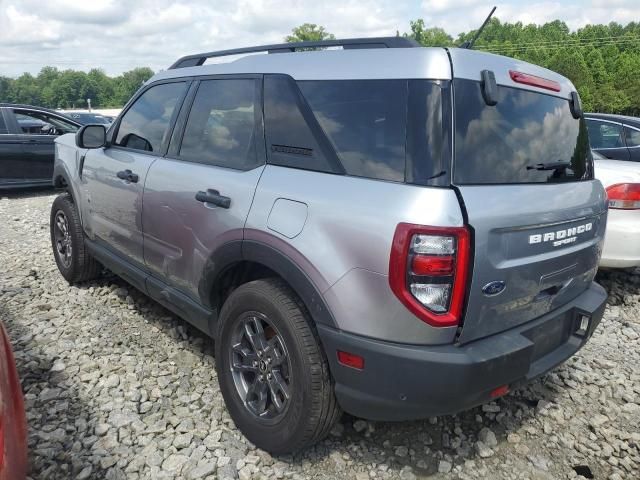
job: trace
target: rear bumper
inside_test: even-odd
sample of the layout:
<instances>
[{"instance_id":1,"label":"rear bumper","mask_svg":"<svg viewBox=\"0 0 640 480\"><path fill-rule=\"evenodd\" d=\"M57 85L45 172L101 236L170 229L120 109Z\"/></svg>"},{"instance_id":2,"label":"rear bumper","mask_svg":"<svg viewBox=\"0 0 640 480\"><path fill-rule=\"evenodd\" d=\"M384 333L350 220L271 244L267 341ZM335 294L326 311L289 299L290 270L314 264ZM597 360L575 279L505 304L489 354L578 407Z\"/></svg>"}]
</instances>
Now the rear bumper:
<instances>
[{"instance_id":1,"label":"rear bumper","mask_svg":"<svg viewBox=\"0 0 640 480\"><path fill-rule=\"evenodd\" d=\"M640 210L622 210L610 209L608 215L604 245L600 262L600 266L612 268L626 268L640 266Z\"/></svg>"},{"instance_id":2,"label":"rear bumper","mask_svg":"<svg viewBox=\"0 0 640 480\"><path fill-rule=\"evenodd\" d=\"M460 412L491 400L491 391L505 384L512 388L538 377L569 358L583 346L599 323L604 311L607 294L600 285L593 283L588 290L568 304L546 315L519 327L463 345L419 346L384 342L346 333L319 325L318 329L336 382L335 390L339 403L345 411L353 415L374 420L407 420ZM337 349L360 355L365 358L365 368L361 371L338 364L336 354ZM583 336L577 332L582 314L590 317L589 327Z\"/></svg>"}]
</instances>

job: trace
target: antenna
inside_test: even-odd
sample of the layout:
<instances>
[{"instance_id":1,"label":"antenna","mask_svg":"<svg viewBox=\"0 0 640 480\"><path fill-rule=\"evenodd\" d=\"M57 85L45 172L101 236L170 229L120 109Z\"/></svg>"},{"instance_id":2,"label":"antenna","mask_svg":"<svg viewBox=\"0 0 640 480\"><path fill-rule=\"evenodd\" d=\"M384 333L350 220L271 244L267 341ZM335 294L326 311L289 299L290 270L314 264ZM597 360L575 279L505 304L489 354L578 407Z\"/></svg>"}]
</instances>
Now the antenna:
<instances>
[{"instance_id":1,"label":"antenna","mask_svg":"<svg viewBox=\"0 0 640 480\"><path fill-rule=\"evenodd\" d=\"M471 49L474 47L473 46L480 35L491 18L496 9L496 6L494 6L482 25L477 31L474 37L471 41L467 41L463 43L460 47L460 48Z\"/></svg>"}]
</instances>

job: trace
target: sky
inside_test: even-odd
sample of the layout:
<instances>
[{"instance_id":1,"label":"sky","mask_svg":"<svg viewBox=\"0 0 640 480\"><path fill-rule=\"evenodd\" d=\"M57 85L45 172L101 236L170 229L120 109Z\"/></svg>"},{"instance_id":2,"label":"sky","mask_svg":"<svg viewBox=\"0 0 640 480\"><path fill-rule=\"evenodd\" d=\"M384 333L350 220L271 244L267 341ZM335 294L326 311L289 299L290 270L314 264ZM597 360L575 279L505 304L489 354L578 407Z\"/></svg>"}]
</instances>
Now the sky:
<instances>
[{"instance_id":1,"label":"sky","mask_svg":"<svg viewBox=\"0 0 640 480\"><path fill-rule=\"evenodd\" d=\"M0 75L15 77L24 72L36 73L45 65L83 70L99 67L112 76L139 66L149 66L155 71L166 68L182 55L206 51L281 42L291 29L305 22L320 24L339 38L393 35L409 31L409 20L423 18L428 26L440 26L453 35L478 27L495 4L498 8L495 15L502 21L532 23L561 19L573 30L590 23L628 22L640 20L637 0L493 1L467 0L170 0L0 0Z\"/></svg>"}]
</instances>

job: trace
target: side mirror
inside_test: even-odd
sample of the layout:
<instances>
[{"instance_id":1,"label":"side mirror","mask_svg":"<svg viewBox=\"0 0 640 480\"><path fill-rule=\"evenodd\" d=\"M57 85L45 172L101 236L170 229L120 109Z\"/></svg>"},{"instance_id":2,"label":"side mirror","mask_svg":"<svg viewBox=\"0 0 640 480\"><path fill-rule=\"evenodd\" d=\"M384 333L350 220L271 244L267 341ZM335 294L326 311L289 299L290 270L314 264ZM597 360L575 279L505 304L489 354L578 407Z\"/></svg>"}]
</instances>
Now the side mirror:
<instances>
[{"instance_id":1,"label":"side mirror","mask_svg":"<svg viewBox=\"0 0 640 480\"><path fill-rule=\"evenodd\" d=\"M94 149L104 147L106 144L106 130L104 125L96 124L89 124L91 125L86 125L80 128L76 134L76 146L80 148Z\"/></svg>"}]
</instances>

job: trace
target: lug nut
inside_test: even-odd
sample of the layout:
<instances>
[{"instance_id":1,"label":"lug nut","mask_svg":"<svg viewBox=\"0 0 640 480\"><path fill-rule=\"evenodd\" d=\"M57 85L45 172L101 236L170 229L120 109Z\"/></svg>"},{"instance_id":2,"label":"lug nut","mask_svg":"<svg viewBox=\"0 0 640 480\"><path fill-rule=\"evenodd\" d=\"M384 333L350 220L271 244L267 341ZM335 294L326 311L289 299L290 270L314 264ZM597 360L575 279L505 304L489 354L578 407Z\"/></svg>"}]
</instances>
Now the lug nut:
<instances>
[{"instance_id":1,"label":"lug nut","mask_svg":"<svg viewBox=\"0 0 640 480\"><path fill-rule=\"evenodd\" d=\"M267 374L267 379L271 380L270 379L272 378L272 374L270 373Z\"/></svg>"}]
</instances>

